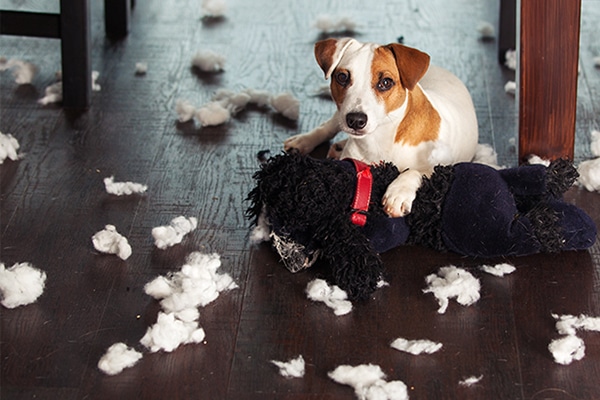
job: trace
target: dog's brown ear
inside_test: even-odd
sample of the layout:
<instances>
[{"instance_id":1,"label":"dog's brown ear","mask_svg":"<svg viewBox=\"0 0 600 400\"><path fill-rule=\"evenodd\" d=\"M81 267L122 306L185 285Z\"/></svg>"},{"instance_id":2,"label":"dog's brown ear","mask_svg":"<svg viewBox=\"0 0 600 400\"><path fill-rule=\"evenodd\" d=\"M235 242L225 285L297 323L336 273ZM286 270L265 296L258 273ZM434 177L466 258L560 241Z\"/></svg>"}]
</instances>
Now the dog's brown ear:
<instances>
[{"instance_id":1,"label":"dog's brown ear","mask_svg":"<svg viewBox=\"0 0 600 400\"><path fill-rule=\"evenodd\" d=\"M427 54L416 49L399 44L395 43L387 45L394 55L403 86L409 90L412 90L428 70L430 61L430 56Z\"/></svg>"},{"instance_id":2,"label":"dog's brown ear","mask_svg":"<svg viewBox=\"0 0 600 400\"><path fill-rule=\"evenodd\" d=\"M348 46L355 40L351 38L347 38L335 39L331 38L323 40L317 42L314 47L314 53L317 62L325 74L325 79L329 79L329 78L341 59Z\"/></svg>"}]
</instances>

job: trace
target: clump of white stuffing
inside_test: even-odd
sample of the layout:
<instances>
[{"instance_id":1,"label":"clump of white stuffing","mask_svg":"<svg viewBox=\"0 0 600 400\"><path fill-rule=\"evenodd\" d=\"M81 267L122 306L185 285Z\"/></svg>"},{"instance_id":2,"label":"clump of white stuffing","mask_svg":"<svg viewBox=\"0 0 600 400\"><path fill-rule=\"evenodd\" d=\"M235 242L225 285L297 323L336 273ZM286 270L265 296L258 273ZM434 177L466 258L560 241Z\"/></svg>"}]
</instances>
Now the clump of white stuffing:
<instances>
[{"instance_id":1,"label":"clump of white stuffing","mask_svg":"<svg viewBox=\"0 0 600 400\"><path fill-rule=\"evenodd\" d=\"M504 87L504 89L507 94L514 95L516 94L516 89L517 89L515 81L514 81L511 80L507 81Z\"/></svg>"},{"instance_id":2,"label":"clump of white stuffing","mask_svg":"<svg viewBox=\"0 0 600 400\"><path fill-rule=\"evenodd\" d=\"M547 349L552 353L555 361L560 364L567 365L571 363L575 360L581 360L585 354L585 345L582 339L574 335L569 335L556 339L552 340Z\"/></svg>"},{"instance_id":3,"label":"clump of white stuffing","mask_svg":"<svg viewBox=\"0 0 600 400\"><path fill-rule=\"evenodd\" d=\"M591 140L590 147L592 155L597 157L593 159L584 161L580 163L577 169L579 174L578 184L584 187L589 191L600 191L600 131L594 130L591 134Z\"/></svg>"},{"instance_id":4,"label":"clump of white stuffing","mask_svg":"<svg viewBox=\"0 0 600 400\"><path fill-rule=\"evenodd\" d=\"M327 34L338 33L350 33L355 32L357 28L357 24L349 17L334 18L328 15L321 15L316 18L316 20L313 26L323 33Z\"/></svg>"},{"instance_id":5,"label":"clump of white stuffing","mask_svg":"<svg viewBox=\"0 0 600 400\"><path fill-rule=\"evenodd\" d=\"M20 158L18 151L20 147L18 140L10 134L4 134L0 131L0 164L3 164L4 160L8 158L9 159L15 161Z\"/></svg>"},{"instance_id":6,"label":"clump of white stuffing","mask_svg":"<svg viewBox=\"0 0 600 400\"><path fill-rule=\"evenodd\" d=\"M347 298L347 293L336 285L330 286L328 284L324 279L316 279L309 282L306 288L307 297L313 301L319 301L324 303L333 310L335 315L339 316L347 314L352 310L352 303Z\"/></svg>"},{"instance_id":7,"label":"clump of white stuffing","mask_svg":"<svg viewBox=\"0 0 600 400\"><path fill-rule=\"evenodd\" d=\"M386 376L379 366L371 364L364 364L356 366L344 365L339 366L334 370L328 373L328 376L337 383L348 385L354 388L357 398L361 400L405 400L409 399L407 387L402 381L386 381Z\"/></svg>"},{"instance_id":8,"label":"clump of white stuffing","mask_svg":"<svg viewBox=\"0 0 600 400\"><path fill-rule=\"evenodd\" d=\"M132 253L132 249L125 237L118 233L114 225L109 224L106 225L104 230L98 232L92 236L92 241L95 249L103 253L114 254L123 260L126 260Z\"/></svg>"},{"instance_id":9,"label":"clump of white stuffing","mask_svg":"<svg viewBox=\"0 0 600 400\"><path fill-rule=\"evenodd\" d=\"M143 356L143 354L127 346L126 344L120 342L112 345L101 358L98 363L98 368L108 375L115 375L120 373L126 368L134 366Z\"/></svg>"},{"instance_id":10,"label":"clump of white stuffing","mask_svg":"<svg viewBox=\"0 0 600 400\"><path fill-rule=\"evenodd\" d=\"M130 181L124 182L114 182L114 176L110 176L103 179L107 193L119 196L135 194L142 194L146 192L148 188L147 185L131 182Z\"/></svg>"},{"instance_id":11,"label":"clump of white stuffing","mask_svg":"<svg viewBox=\"0 0 600 400\"><path fill-rule=\"evenodd\" d=\"M289 360L288 362L284 362L275 360L270 361L279 368L279 372L281 376L288 378L300 378L304 376L305 372L305 362L303 357L300 354L297 358Z\"/></svg>"},{"instance_id":12,"label":"clump of white stuffing","mask_svg":"<svg viewBox=\"0 0 600 400\"><path fill-rule=\"evenodd\" d=\"M196 229L197 225L197 218L193 217L187 218L183 216L179 216L173 219L172 219L169 225L156 227L152 229L152 235L155 241L155 245L160 249L165 249L181 242L188 233Z\"/></svg>"},{"instance_id":13,"label":"clump of white stuffing","mask_svg":"<svg viewBox=\"0 0 600 400\"><path fill-rule=\"evenodd\" d=\"M458 303L465 306L470 306L479 300L480 296L480 284L479 280L466 270L465 270L452 265L440 268L437 274L432 274L426 277L427 288L422 291L425 293L432 293L437 300L439 305L438 313L445 313L449 303L449 298L455 298Z\"/></svg>"},{"instance_id":14,"label":"clump of white stuffing","mask_svg":"<svg viewBox=\"0 0 600 400\"><path fill-rule=\"evenodd\" d=\"M0 71L4 71L12 68L13 77L18 85L31 84L37 72L37 67L33 64L22 60L14 59L7 60L4 58L0 58Z\"/></svg>"},{"instance_id":15,"label":"clump of white stuffing","mask_svg":"<svg viewBox=\"0 0 600 400\"><path fill-rule=\"evenodd\" d=\"M531 165L542 165L546 167L550 166L551 161L547 159L545 159L537 155L533 154L527 158L527 163Z\"/></svg>"},{"instance_id":16,"label":"clump of white stuffing","mask_svg":"<svg viewBox=\"0 0 600 400\"><path fill-rule=\"evenodd\" d=\"M135 67L135 74L138 75L144 75L146 74L148 70L148 66L146 62L136 62Z\"/></svg>"},{"instance_id":17,"label":"clump of white stuffing","mask_svg":"<svg viewBox=\"0 0 600 400\"><path fill-rule=\"evenodd\" d=\"M271 104L274 109L285 117L292 120L297 120L299 117L299 101L290 93L285 92L274 96L271 99Z\"/></svg>"},{"instance_id":18,"label":"clump of white stuffing","mask_svg":"<svg viewBox=\"0 0 600 400\"><path fill-rule=\"evenodd\" d=\"M497 154L491 145L487 144L478 144L476 147L476 152L472 162L477 163L484 164L492 167L496 169L502 168L498 165L497 158Z\"/></svg>"},{"instance_id":19,"label":"clump of white stuffing","mask_svg":"<svg viewBox=\"0 0 600 400\"><path fill-rule=\"evenodd\" d=\"M496 276L501 277L505 275L510 274L517 269L512 265L507 263L501 263L493 266L488 265L484 265L480 266L481 270L489 274Z\"/></svg>"},{"instance_id":20,"label":"clump of white stuffing","mask_svg":"<svg viewBox=\"0 0 600 400\"><path fill-rule=\"evenodd\" d=\"M250 243L255 244L265 242L270 240L271 236L271 229L265 213L264 211L259 215L256 226L252 230L250 234Z\"/></svg>"},{"instance_id":21,"label":"clump of white stuffing","mask_svg":"<svg viewBox=\"0 0 600 400\"><path fill-rule=\"evenodd\" d=\"M485 40L489 40L495 38L495 29L494 27L490 22L486 21L480 21L477 27L477 30L479 34L481 39Z\"/></svg>"},{"instance_id":22,"label":"clump of white stuffing","mask_svg":"<svg viewBox=\"0 0 600 400\"><path fill-rule=\"evenodd\" d=\"M95 91L101 91L101 86L99 85L97 81L100 75L98 71L95 70L91 72L91 82L92 90Z\"/></svg>"},{"instance_id":23,"label":"clump of white stuffing","mask_svg":"<svg viewBox=\"0 0 600 400\"><path fill-rule=\"evenodd\" d=\"M152 352L162 351L170 352L178 348L180 344L198 343L203 341L205 337L205 331L198 325L198 321L183 321L177 318L174 313L169 313L159 312L157 320L155 324L148 328L145 334L139 342Z\"/></svg>"},{"instance_id":24,"label":"clump of white stuffing","mask_svg":"<svg viewBox=\"0 0 600 400\"><path fill-rule=\"evenodd\" d=\"M443 347L442 343L434 342L426 339L414 340L408 340L404 338L397 338L392 342L390 346L395 349L401 351L415 355L419 355L423 353L430 354L434 353L438 351Z\"/></svg>"},{"instance_id":25,"label":"clump of white stuffing","mask_svg":"<svg viewBox=\"0 0 600 400\"><path fill-rule=\"evenodd\" d=\"M512 49L510 49L506 51L505 56L505 66L512 70L516 70L517 66L517 54L516 50Z\"/></svg>"},{"instance_id":26,"label":"clump of white stuffing","mask_svg":"<svg viewBox=\"0 0 600 400\"><path fill-rule=\"evenodd\" d=\"M218 18L224 16L227 9L227 5L225 0L203 0L201 6L202 16L205 18Z\"/></svg>"},{"instance_id":27,"label":"clump of white stuffing","mask_svg":"<svg viewBox=\"0 0 600 400\"><path fill-rule=\"evenodd\" d=\"M62 80L46 87L44 96L38 100L38 104L45 105L53 103L61 102L63 98L63 89Z\"/></svg>"},{"instance_id":28,"label":"clump of white stuffing","mask_svg":"<svg viewBox=\"0 0 600 400\"><path fill-rule=\"evenodd\" d=\"M176 101L175 110L178 115L178 120L181 122L185 122L189 121L193 119L196 112L196 108L193 104L186 100L180 99Z\"/></svg>"},{"instance_id":29,"label":"clump of white stuffing","mask_svg":"<svg viewBox=\"0 0 600 400\"><path fill-rule=\"evenodd\" d=\"M224 70L226 58L220 54L217 53L211 50L201 50L194 55L192 59L192 66L195 67L204 72L219 72Z\"/></svg>"},{"instance_id":30,"label":"clump of white stuffing","mask_svg":"<svg viewBox=\"0 0 600 400\"><path fill-rule=\"evenodd\" d=\"M483 379L483 375L479 375L481 376L472 376L459 381L459 386L466 387L471 387L478 383Z\"/></svg>"},{"instance_id":31,"label":"clump of white stuffing","mask_svg":"<svg viewBox=\"0 0 600 400\"><path fill-rule=\"evenodd\" d=\"M582 314L578 316L570 315L565 315L551 314L556 321L556 325L557 333L565 335L572 335L576 334L576 330L583 330L600 332L600 317L592 317Z\"/></svg>"},{"instance_id":32,"label":"clump of white stuffing","mask_svg":"<svg viewBox=\"0 0 600 400\"><path fill-rule=\"evenodd\" d=\"M596 157L600 157L600 131L594 129L591 133L591 140L590 147L592 155Z\"/></svg>"},{"instance_id":33,"label":"clump of white stuffing","mask_svg":"<svg viewBox=\"0 0 600 400\"><path fill-rule=\"evenodd\" d=\"M7 269L3 263L0 263L0 292L1 302L4 307L11 309L16 307L33 303L43 292L45 285L46 277L46 273L34 267L28 263L17 263Z\"/></svg>"}]
</instances>

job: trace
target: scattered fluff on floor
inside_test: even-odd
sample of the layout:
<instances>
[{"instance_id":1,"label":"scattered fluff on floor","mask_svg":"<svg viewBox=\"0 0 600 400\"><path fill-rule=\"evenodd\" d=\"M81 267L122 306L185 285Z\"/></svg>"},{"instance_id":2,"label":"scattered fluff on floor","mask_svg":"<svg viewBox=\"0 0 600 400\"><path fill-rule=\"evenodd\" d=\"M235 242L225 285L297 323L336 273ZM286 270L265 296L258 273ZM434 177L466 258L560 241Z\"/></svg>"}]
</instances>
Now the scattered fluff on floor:
<instances>
[{"instance_id":1,"label":"scattered fluff on floor","mask_svg":"<svg viewBox=\"0 0 600 400\"><path fill-rule=\"evenodd\" d=\"M172 220L169 225L156 227L152 229L152 235L155 241L155 245L160 249L165 249L181 242L188 233L196 229L197 225L197 218L193 217L187 218L183 216L179 216Z\"/></svg>"},{"instance_id":2,"label":"scattered fluff on floor","mask_svg":"<svg viewBox=\"0 0 600 400\"><path fill-rule=\"evenodd\" d=\"M146 192L148 188L147 185L132 182L128 181L126 182L115 182L113 176L109 176L111 177L104 178L104 182L107 193L119 196L135 194L141 194Z\"/></svg>"},{"instance_id":3,"label":"scattered fluff on floor","mask_svg":"<svg viewBox=\"0 0 600 400\"><path fill-rule=\"evenodd\" d=\"M478 144L476 148L476 152L472 162L474 162L487 165L492 167L496 169L500 169L501 168L498 164L497 158L497 154L491 145L487 144Z\"/></svg>"},{"instance_id":4,"label":"scattered fluff on floor","mask_svg":"<svg viewBox=\"0 0 600 400\"><path fill-rule=\"evenodd\" d=\"M126 260L132 254L132 250L126 238L117 232L115 225L106 225L104 230L98 232L92 236L92 241L95 249L101 252L109 254L114 254L123 260Z\"/></svg>"},{"instance_id":5,"label":"scattered fluff on floor","mask_svg":"<svg viewBox=\"0 0 600 400\"><path fill-rule=\"evenodd\" d=\"M335 285L331 286L323 279L316 279L308 283L306 290L307 295L310 300L323 302L329 307L334 310L334 314L338 316L348 314L352 309L352 303L348 301L346 292Z\"/></svg>"},{"instance_id":6,"label":"scattered fluff on floor","mask_svg":"<svg viewBox=\"0 0 600 400\"><path fill-rule=\"evenodd\" d=\"M357 398L361 400L405 400L409 398L408 394L407 387L402 381L386 381L386 376L379 366L371 364L365 364L356 366L343 365L339 366L333 371L329 372L328 376L337 383L348 385L354 388Z\"/></svg>"},{"instance_id":7,"label":"scattered fluff on floor","mask_svg":"<svg viewBox=\"0 0 600 400\"><path fill-rule=\"evenodd\" d=\"M592 155L597 158L584 161L579 164L578 169L579 176L578 183L589 191L600 191L600 131L594 130L591 134L591 141L590 146Z\"/></svg>"},{"instance_id":8,"label":"scattered fluff on floor","mask_svg":"<svg viewBox=\"0 0 600 400\"><path fill-rule=\"evenodd\" d=\"M335 18L328 15L321 15L316 18L314 25L320 32L325 34L342 33L351 33L356 31L357 25L351 18L347 17Z\"/></svg>"},{"instance_id":9,"label":"scattered fluff on floor","mask_svg":"<svg viewBox=\"0 0 600 400\"><path fill-rule=\"evenodd\" d=\"M2 299L1 304L5 307L10 309L35 302L39 296L43 293L46 279L46 273L34 267L28 263L17 263L6 270L4 263L0 263L0 296Z\"/></svg>"},{"instance_id":10,"label":"scattered fluff on floor","mask_svg":"<svg viewBox=\"0 0 600 400\"><path fill-rule=\"evenodd\" d=\"M517 87L516 86L516 82L511 80L507 81L504 87L504 89L507 94L515 95Z\"/></svg>"},{"instance_id":11,"label":"scattered fluff on floor","mask_svg":"<svg viewBox=\"0 0 600 400\"><path fill-rule=\"evenodd\" d=\"M219 72L224 70L226 59L225 57L211 50L201 50L196 53L193 57L191 63L193 67L195 67L204 72Z\"/></svg>"},{"instance_id":12,"label":"scattered fluff on floor","mask_svg":"<svg viewBox=\"0 0 600 400\"><path fill-rule=\"evenodd\" d=\"M63 98L63 93L62 80L46 87L44 96L38 100L38 104L45 105L53 103L61 102Z\"/></svg>"},{"instance_id":13,"label":"scattered fluff on floor","mask_svg":"<svg viewBox=\"0 0 600 400\"><path fill-rule=\"evenodd\" d=\"M600 333L600 317L590 317L583 314L578 316L570 315L565 315L551 314L556 321L556 329L559 334L565 335L557 339L552 340L548 347L554 358L555 362L566 365L570 364L573 360L581 360L585 354L585 345L582 339L576 336L577 330L595 331Z\"/></svg>"},{"instance_id":14,"label":"scattered fluff on floor","mask_svg":"<svg viewBox=\"0 0 600 400\"><path fill-rule=\"evenodd\" d=\"M135 75L144 75L146 74L148 70L148 66L147 63L143 62L136 62L135 67Z\"/></svg>"},{"instance_id":15,"label":"scattered fluff on floor","mask_svg":"<svg viewBox=\"0 0 600 400\"><path fill-rule=\"evenodd\" d=\"M289 360L288 362L277 361L272 359L271 362L279 368L279 372L283 377L290 378L300 378L304 376L305 372L305 362L301 354L297 358Z\"/></svg>"},{"instance_id":16,"label":"scattered fluff on floor","mask_svg":"<svg viewBox=\"0 0 600 400\"><path fill-rule=\"evenodd\" d=\"M430 354L434 353L438 351L443 347L442 343L434 342L426 339L416 340L409 340L402 338L397 338L391 343L391 347L397 350L409 353L415 355L419 355L425 353Z\"/></svg>"},{"instance_id":17,"label":"scattered fluff on floor","mask_svg":"<svg viewBox=\"0 0 600 400\"><path fill-rule=\"evenodd\" d=\"M471 387L478 383L483 379L483 375L479 375L481 376L472 376L459 381L459 386L467 387Z\"/></svg>"},{"instance_id":18,"label":"scattered fluff on floor","mask_svg":"<svg viewBox=\"0 0 600 400\"><path fill-rule=\"evenodd\" d=\"M227 8L226 0L203 0L201 6L202 18L216 18L224 16Z\"/></svg>"},{"instance_id":19,"label":"scattered fluff on floor","mask_svg":"<svg viewBox=\"0 0 600 400\"><path fill-rule=\"evenodd\" d=\"M199 325L197 320L189 321L185 321L178 318L175 313L169 313L159 312L156 323L147 329L145 334L139 342L152 352L161 351L170 352L178 348L181 344L198 343L202 342L205 337L205 332Z\"/></svg>"},{"instance_id":20,"label":"scattered fluff on floor","mask_svg":"<svg viewBox=\"0 0 600 400\"><path fill-rule=\"evenodd\" d=\"M510 49L506 51L505 56L505 66L512 70L516 70L517 64L517 54L516 50L512 49Z\"/></svg>"},{"instance_id":21,"label":"scattered fluff on floor","mask_svg":"<svg viewBox=\"0 0 600 400\"><path fill-rule=\"evenodd\" d=\"M437 274L432 274L426 277L427 288L422 291L425 293L431 293L435 296L440 306L437 312L441 314L446 312L450 298L455 298L458 303L465 306L470 306L479 300L480 296L480 284L479 280L466 270L451 265L440 269Z\"/></svg>"},{"instance_id":22,"label":"scattered fluff on floor","mask_svg":"<svg viewBox=\"0 0 600 400\"><path fill-rule=\"evenodd\" d=\"M14 161L19 160L20 156L18 152L20 146L17 139L10 134L4 134L0 131L0 166L7 158Z\"/></svg>"},{"instance_id":23,"label":"scattered fluff on floor","mask_svg":"<svg viewBox=\"0 0 600 400\"><path fill-rule=\"evenodd\" d=\"M479 34L481 39L485 40L489 40L495 38L495 29L494 27L490 22L486 21L480 21L477 27L477 30Z\"/></svg>"},{"instance_id":24,"label":"scattered fluff on floor","mask_svg":"<svg viewBox=\"0 0 600 400\"><path fill-rule=\"evenodd\" d=\"M126 344L120 342L114 344L108 348L107 352L102 356L98 363L98 368L105 373L109 375L115 375L120 373L126 368L134 366L143 356L143 354L127 346Z\"/></svg>"},{"instance_id":25,"label":"scattered fluff on floor","mask_svg":"<svg viewBox=\"0 0 600 400\"><path fill-rule=\"evenodd\" d=\"M481 270L489 274L496 276L501 277L505 275L510 274L517 269L512 265L507 263L500 263L502 264L497 264L493 266L488 265L484 265L480 266Z\"/></svg>"},{"instance_id":26,"label":"scattered fluff on floor","mask_svg":"<svg viewBox=\"0 0 600 400\"><path fill-rule=\"evenodd\" d=\"M16 59L11 59L7 60L5 57L0 57L0 72L11 69L16 83L19 85L27 84L31 84L37 72L37 68L34 64L24 61Z\"/></svg>"}]
</instances>

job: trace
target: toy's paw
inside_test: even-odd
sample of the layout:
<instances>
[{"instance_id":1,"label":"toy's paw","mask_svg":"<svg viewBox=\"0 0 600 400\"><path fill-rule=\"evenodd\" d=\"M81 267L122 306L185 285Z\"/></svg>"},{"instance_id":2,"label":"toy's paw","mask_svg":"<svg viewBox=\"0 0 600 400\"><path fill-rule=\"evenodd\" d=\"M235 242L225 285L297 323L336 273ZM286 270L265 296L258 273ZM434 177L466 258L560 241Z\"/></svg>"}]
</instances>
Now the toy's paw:
<instances>
[{"instance_id":1,"label":"toy's paw","mask_svg":"<svg viewBox=\"0 0 600 400\"><path fill-rule=\"evenodd\" d=\"M284 141L284 149L287 153L294 150L304 155L309 153L320 143L315 143L314 137L309 133L305 133L292 136Z\"/></svg>"},{"instance_id":2,"label":"toy's paw","mask_svg":"<svg viewBox=\"0 0 600 400\"><path fill-rule=\"evenodd\" d=\"M327 154L327 158L332 159L339 160L346 144L347 140L343 140L332 144L329 149Z\"/></svg>"},{"instance_id":3,"label":"toy's paw","mask_svg":"<svg viewBox=\"0 0 600 400\"><path fill-rule=\"evenodd\" d=\"M389 185L382 199L382 204L385 212L391 217L403 217L410 213L414 199L415 200L417 191L421 183L421 174L417 171L413 170L409 170L404 172Z\"/></svg>"}]
</instances>

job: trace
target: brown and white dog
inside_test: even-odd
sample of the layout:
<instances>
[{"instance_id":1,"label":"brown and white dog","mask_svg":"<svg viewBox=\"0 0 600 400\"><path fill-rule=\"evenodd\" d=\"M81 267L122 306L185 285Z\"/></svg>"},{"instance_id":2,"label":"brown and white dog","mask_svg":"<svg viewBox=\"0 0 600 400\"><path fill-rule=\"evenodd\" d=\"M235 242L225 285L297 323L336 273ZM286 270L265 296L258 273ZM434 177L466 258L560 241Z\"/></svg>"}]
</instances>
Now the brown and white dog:
<instances>
[{"instance_id":1,"label":"brown and white dog","mask_svg":"<svg viewBox=\"0 0 600 400\"><path fill-rule=\"evenodd\" d=\"M354 158L368 163L393 162L403 173L389 185L383 200L384 208L389 215L395 217L409 214L423 175L429 176L437 164L448 165L473 159L478 141L478 126L475 111L469 92L461 81L449 71L429 65L430 57L421 51L399 44L380 45L372 43L363 43L351 38L321 40L315 44L315 57L327 80L331 78L331 94L338 108L332 118L310 132L294 136L284 141L285 150L295 149L304 154L310 153L316 146L331 139L340 131L346 132L348 137L339 156Z\"/></svg>"}]
</instances>

